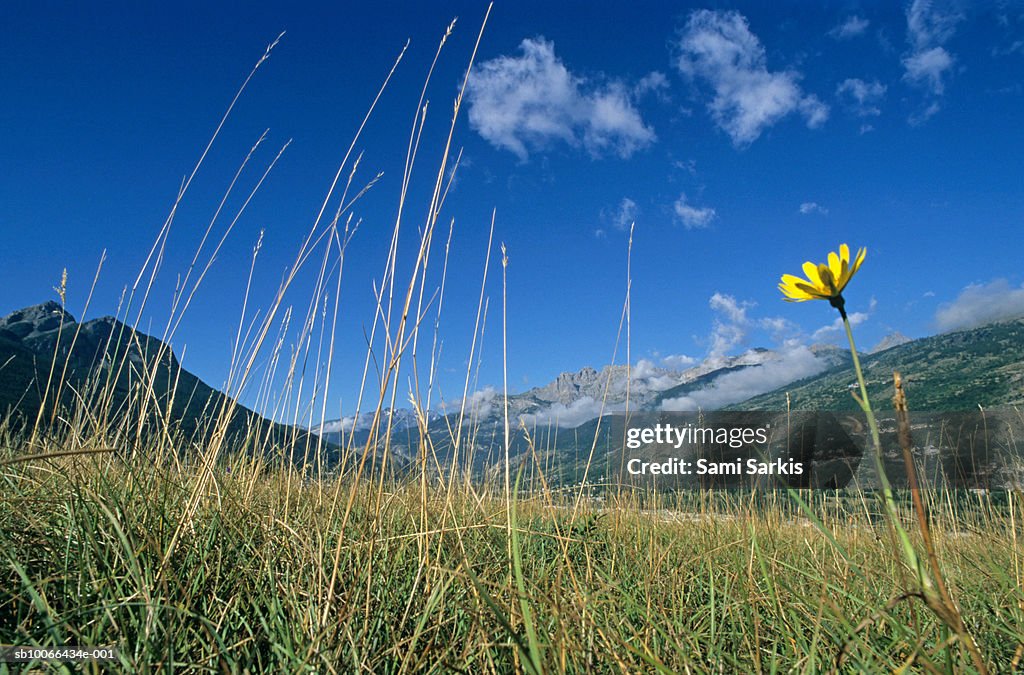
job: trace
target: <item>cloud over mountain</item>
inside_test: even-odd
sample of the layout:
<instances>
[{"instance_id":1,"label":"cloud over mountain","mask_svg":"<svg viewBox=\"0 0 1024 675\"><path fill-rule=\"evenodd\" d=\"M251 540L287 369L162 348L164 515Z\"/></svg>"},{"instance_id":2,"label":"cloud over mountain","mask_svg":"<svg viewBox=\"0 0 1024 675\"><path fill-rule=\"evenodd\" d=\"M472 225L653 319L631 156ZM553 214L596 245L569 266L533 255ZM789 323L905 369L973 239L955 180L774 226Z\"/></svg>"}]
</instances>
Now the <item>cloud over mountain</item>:
<instances>
[{"instance_id":1,"label":"cloud over mountain","mask_svg":"<svg viewBox=\"0 0 1024 675\"><path fill-rule=\"evenodd\" d=\"M796 380L822 372L829 365L828 361L814 354L806 345L791 345L786 348L777 359L768 361L758 366L724 374L716 378L710 386L679 397L665 400L662 404L662 409L669 411L711 410L723 407L778 388Z\"/></svg>"},{"instance_id":2,"label":"cloud over mountain","mask_svg":"<svg viewBox=\"0 0 1024 675\"><path fill-rule=\"evenodd\" d=\"M935 316L936 327L941 331L948 331L972 327L995 321L1024 316L1024 287L1012 287L1006 279L999 278L985 284L971 284L965 287L954 301L940 307Z\"/></svg>"}]
</instances>

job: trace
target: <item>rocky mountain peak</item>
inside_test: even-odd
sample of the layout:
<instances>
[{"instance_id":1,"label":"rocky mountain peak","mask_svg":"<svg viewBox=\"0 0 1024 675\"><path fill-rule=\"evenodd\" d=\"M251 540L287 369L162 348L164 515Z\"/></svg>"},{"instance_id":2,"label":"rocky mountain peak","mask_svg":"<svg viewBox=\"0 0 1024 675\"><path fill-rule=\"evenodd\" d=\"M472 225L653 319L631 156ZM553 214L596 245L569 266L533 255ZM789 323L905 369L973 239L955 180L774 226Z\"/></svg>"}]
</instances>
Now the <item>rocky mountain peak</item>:
<instances>
[{"instance_id":1,"label":"rocky mountain peak","mask_svg":"<svg viewBox=\"0 0 1024 675\"><path fill-rule=\"evenodd\" d=\"M881 352L906 343L911 341L910 338L898 331L896 331L887 335L877 344L871 349L869 353L873 354Z\"/></svg>"},{"instance_id":2,"label":"rocky mountain peak","mask_svg":"<svg viewBox=\"0 0 1024 675\"><path fill-rule=\"evenodd\" d=\"M551 402L570 403L583 395L587 395L599 378L600 373L592 367L587 366L576 372L564 372L558 375L554 381L543 387L531 391L538 399Z\"/></svg>"},{"instance_id":3,"label":"rocky mountain peak","mask_svg":"<svg viewBox=\"0 0 1024 675\"><path fill-rule=\"evenodd\" d=\"M19 340L32 339L56 331L63 325L65 329L76 322L73 316L65 310L58 302L48 301L40 304L17 310L0 319L0 336L10 339Z\"/></svg>"}]
</instances>

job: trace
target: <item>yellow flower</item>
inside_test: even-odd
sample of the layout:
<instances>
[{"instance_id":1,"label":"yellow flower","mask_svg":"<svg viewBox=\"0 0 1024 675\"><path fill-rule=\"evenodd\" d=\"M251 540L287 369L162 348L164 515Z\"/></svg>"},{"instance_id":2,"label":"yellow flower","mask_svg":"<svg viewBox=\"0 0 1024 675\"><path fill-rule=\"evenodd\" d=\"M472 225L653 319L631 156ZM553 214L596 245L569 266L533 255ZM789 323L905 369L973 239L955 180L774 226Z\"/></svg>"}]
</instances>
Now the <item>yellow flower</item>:
<instances>
[{"instance_id":1,"label":"yellow flower","mask_svg":"<svg viewBox=\"0 0 1024 675\"><path fill-rule=\"evenodd\" d=\"M828 263L815 264L809 261L804 263L803 270L807 279L788 274L782 275L779 288L788 302L799 302L816 299L830 300L832 305L838 307L841 303L841 293L861 265L866 255L866 248L860 248L852 265L850 261L850 251L847 244L841 244L838 254L832 251L828 255Z\"/></svg>"}]
</instances>

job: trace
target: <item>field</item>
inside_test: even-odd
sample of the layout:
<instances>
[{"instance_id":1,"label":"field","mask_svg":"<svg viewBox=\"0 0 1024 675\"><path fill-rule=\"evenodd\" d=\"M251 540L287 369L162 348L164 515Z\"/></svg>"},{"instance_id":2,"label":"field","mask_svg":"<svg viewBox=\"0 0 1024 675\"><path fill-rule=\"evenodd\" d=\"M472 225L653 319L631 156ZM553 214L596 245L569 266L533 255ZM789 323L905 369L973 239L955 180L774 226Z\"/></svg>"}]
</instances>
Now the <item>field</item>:
<instances>
[{"instance_id":1,"label":"field","mask_svg":"<svg viewBox=\"0 0 1024 675\"><path fill-rule=\"evenodd\" d=\"M602 502L522 493L507 510L502 487L459 484L448 491L413 480L380 484L308 480L243 459L219 462L196 508L189 508L195 473L100 453L5 465L0 509L0 550L4 551L0 604L0 641L7 644L119 646L122 672L791 672L972 671L974 667L955 634L913 594L913 575L901 560L875 495L805 494L806 511L785 494L685 494L658 502L625 495ZM1020 664L1024 631L1020 551L1021 501L1017 494L930 494L933 544L966 625L993 672L1010 672Z\"/></svg>"}]
</instances>

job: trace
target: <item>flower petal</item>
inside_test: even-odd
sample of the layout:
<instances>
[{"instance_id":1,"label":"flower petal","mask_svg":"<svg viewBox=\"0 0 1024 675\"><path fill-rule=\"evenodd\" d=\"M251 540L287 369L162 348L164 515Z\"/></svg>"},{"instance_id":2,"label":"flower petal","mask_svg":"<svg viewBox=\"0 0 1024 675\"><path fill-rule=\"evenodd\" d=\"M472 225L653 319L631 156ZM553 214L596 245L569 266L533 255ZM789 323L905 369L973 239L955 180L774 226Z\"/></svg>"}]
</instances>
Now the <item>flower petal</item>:
<instances>
[{"instance_id":1,"label":"flower petal","mask_svg":"<svg viewBox=\"0 0 1024 675\"><path fill-rule=\"evenodd\" d=\"M807 280L790 274L782 274L781 279L782 283L793 286L798 283L807 283Z\"/></svg>"},{"instance_id":2,"label":"flower petal","mask_svg":"<svg viewBox=\"0 0 1024 675\"><path fill-rule=\"evenodd\" d=\"M830 297L830 294L820 289L815 288L803 283L796 284L796 288L802 291L813 298L826 299Z\"/></svg>"},{"instance_id":3,"label":"flower petal","mask_svg":"<svg viewBox=\"0 0 1024 675\"><path fill-rule=\"evenodd\" d=\"M817 265L809 261L808 261L803 264L803 270L807 279L813 286L821 286L821 280L818 274Z\"/></svg>"},{"instance_id":4,"label":"flower petal","mask_svg":"<svg viewBox=\"0 0 1024 675\"><path fill-rule=\"evenodd\" d=\"M823 263L818 266L818 273L821 278L822 282L819 292L823 294L823 297L830 297L837 294L836 281L831 270L826 264Z\"/></svg>"},{"instance_id":5,"label":"flower petal","mask_svg":"<svg viewBox=\"0 0 1024 675\"><path fill-rule=\"evenodd\" d=\"M856 273L859 268L863 262L866 256L866 248L862 246L858 251L857 255L852 267L851 276Z\"/></svg>"},{"instance_id":6,"label":"flower petal","mask_svg":"<svg viewBox=\"0 0 1024 675\"><path fill-rule=\"evenodd\" d=\"M828 255L828 266L831 272L836 288L839 285L842 272L840 258L835 252L830 252Z\"/></svg>"},{"instance_id":7,"label":"flower petal","mask_svg":"<svg viewBox=\"0 0 1024 675\"><path fill-rule=\"evenodd\" d=\"M790 301L805 301L813 298L793 287L780 283L778 287L780 291L785 295L784 299Z\"/></svg>"},{"instance_id":8,"label":"flower petal","mask_svg":"<svg viewBox=\"0 0 1024 675\"><path fill-rule=\"evenodd\" d=\"M841 292L852 277L852 272L850 268L848 258L841 258L841 273L838 282L838 290Z\"/></svg>"},{"instance_id":9,"label":"flower petal","mask_svg":"<svg viewBox=\"0 0 1024 675\"><path fill-rule=\"evenodd\" d=\"M779 285L779 289L786 295L791 298L798 299L812 299L812 297L797 287L797 284L803 284L804 280L791 275L783 275L782 281Z\"/></svg>"}]
</instances>

